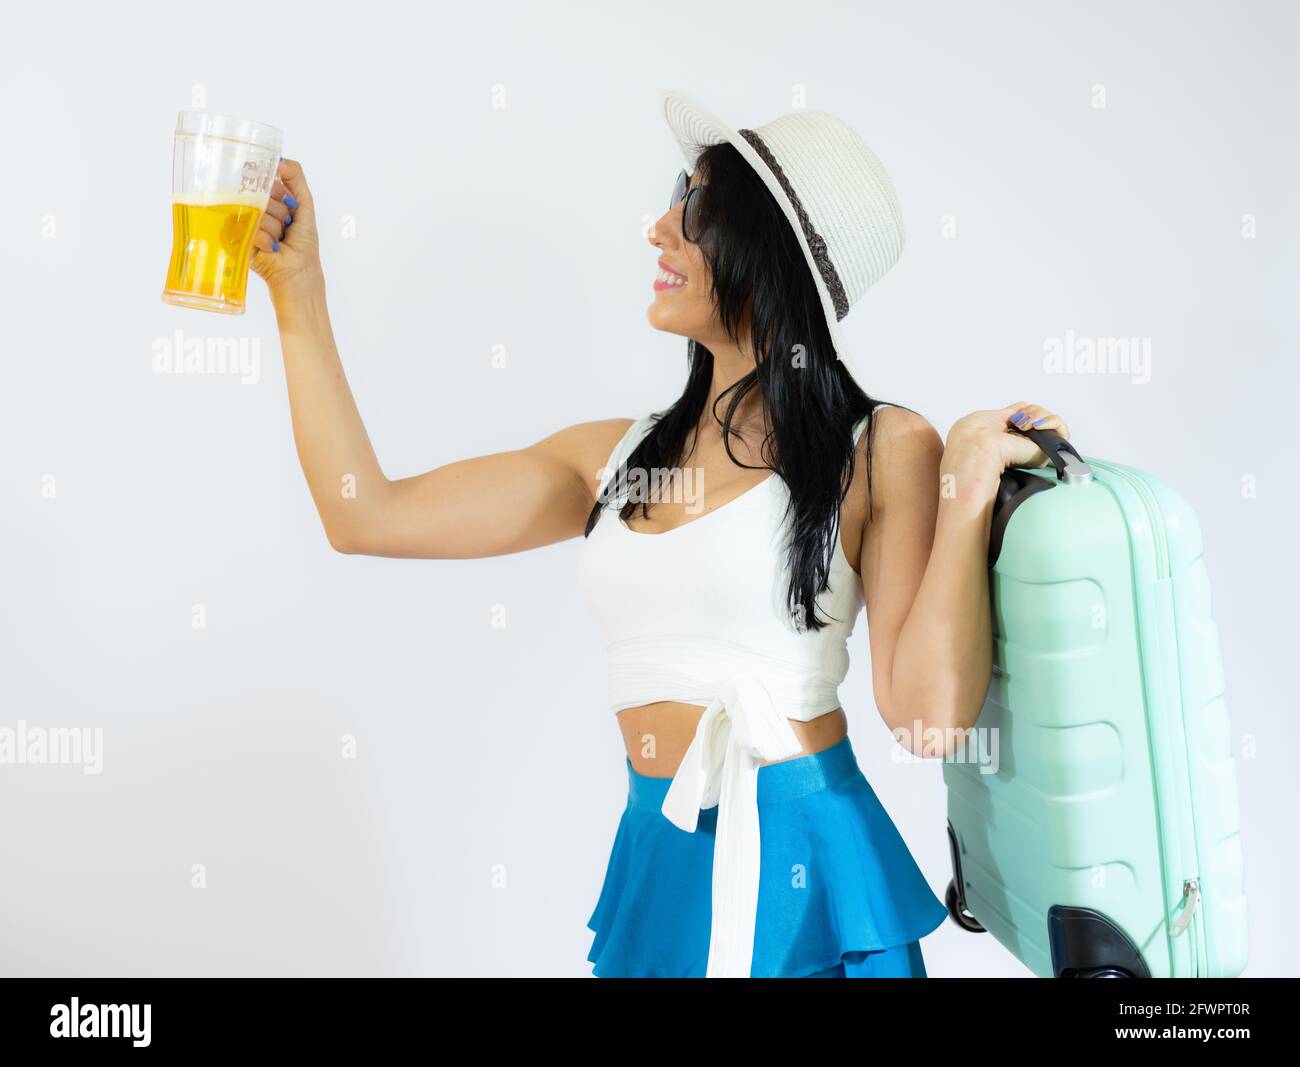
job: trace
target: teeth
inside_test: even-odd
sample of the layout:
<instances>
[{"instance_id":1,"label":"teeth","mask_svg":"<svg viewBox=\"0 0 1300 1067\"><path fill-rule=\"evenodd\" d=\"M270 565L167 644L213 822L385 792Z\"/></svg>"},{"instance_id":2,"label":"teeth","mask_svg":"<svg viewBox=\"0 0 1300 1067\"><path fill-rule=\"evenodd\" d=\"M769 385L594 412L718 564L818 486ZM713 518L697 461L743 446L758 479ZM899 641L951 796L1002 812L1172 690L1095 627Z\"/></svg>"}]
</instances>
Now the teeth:
<instances>
[{"instance_id":1,"label":"teeth","mask_svg":"<svg viewBox=\"0 0 1300 1067\"><path fill-rule=\"evenodd\" d=\"M657 273L657 280L663 283L677 286L681 286L686 283L686 279L660 268Z\"/></svg>"}]
</instances>

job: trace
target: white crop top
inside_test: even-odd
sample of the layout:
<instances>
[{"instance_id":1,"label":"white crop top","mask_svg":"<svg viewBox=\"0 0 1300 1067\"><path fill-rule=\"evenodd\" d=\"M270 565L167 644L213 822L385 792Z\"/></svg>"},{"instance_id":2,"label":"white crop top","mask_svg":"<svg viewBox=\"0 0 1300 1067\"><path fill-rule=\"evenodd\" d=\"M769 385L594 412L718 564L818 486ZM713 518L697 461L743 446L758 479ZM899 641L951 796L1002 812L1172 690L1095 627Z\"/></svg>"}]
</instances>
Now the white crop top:
<instances>
[{"instance_id":1,"label":"white crop top","mask_svg":"<svg viewBox=\"0 0 1300 1067\"><path fill-rule=\"evenodd\" d=\"M663 533L635 532L622 521L615 500L606 508L580 550L579 586L602 626L607 644L610 700L615 712L660 701L694 704L706 709L661 807L664 815L683 830L695 832L699 809L719 806L714 856L712 924L706 976L745 977L750 975L759 883L759 823L756 782L760 763L798 756L803 749L788 720L809 721L840 707L838 688L848 670L847 639L863 606L861 579L846 559L838 534L827 586L816 601L824 628L800 632L787 604L789 576L783 518L789 495L781 476L772 474L733 500ZM614 475L654 423L647 415L633 423L608 458L601 485ZM856 443L867 421L865 417L852 430Z\"/></svg>"}]
</instances>

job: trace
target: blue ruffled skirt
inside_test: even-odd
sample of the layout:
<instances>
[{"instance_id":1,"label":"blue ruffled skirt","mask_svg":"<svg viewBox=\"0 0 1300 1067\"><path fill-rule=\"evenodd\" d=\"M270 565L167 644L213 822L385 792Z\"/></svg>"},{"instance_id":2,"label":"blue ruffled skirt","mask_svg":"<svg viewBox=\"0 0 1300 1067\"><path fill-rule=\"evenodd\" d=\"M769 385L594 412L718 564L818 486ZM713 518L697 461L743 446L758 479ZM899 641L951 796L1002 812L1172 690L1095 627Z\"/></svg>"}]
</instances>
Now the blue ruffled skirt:
<instances>
[{"instance_id":1,"label":"blue ruffled skirt","mask_svg":"<svg viewBox=\"0 0 1300 1067\"><path fill-rule=\"evenodd\" d=\"M761 767L757 775L762 859L751 977L926 977L919 940L943 923L948 911L930 888L894 824L859 768L848 738L821 752ZM588 957L595 977L704 977L710 933L712 864L718 808L703 809L694 834L676 827L659 810L672 779L639 775L628 760L629 796L615 835L601 892L587 926L595 933Z\"/></svg>"}]
</instances>

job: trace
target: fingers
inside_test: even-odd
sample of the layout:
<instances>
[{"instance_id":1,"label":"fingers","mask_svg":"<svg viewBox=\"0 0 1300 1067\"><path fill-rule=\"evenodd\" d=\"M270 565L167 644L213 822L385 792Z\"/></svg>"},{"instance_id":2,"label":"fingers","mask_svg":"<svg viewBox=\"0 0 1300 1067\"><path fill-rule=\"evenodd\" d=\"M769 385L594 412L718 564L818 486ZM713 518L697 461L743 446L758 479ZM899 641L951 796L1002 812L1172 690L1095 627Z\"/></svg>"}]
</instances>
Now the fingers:
<instances>
[{"instance_id":1,"label":"fingers","mask_svg":"<svg viewBox=\"0 0 1300 1067\"><path fill-rule=\"evenodd\" d=\"M1008 426L1021 430L1053 430L1068 440L1068 428L1061 418L1040 405L1020 402L1005 409ZM1038 466L1046 465L1051 460L1042 450L1034 446L1032 459L1028 459L1024 465L1031 463Z\"/></svg>"},{"instance_id":2,"label":"fingers","mask_svg":"<svg viewBox=\"0 0 1300 1067\"><path fill-rule=\"evenodd\" d=\"M279 243L284 238L285 226L281 219L272 214L268 211L264 213L259 221L259 226L255 238L264 236L268 238L268 251L278 251Z\"/></svg>"},{"instance_id":3,"label":"fingers","mask_svg":"<svg viewBox=\"0 0 1300 1067\"><path fill-rule=\"evenodd\" d=\"M258 252L270 254L278 252L279 248L278 238L273 237L267 229L260 228L254 233L253 246Z\"/></svg>"},{"instance_id":4,"label":"fingers","mask_svg":"<svg viewBox=\"0 0 1300 1067\"><path fill-rule=\"evenodd\" d=\"M999 413L1005 413L1006 420L1010 425L1022 430L1035 429L1051 429L1068 438L1068 428L1062 418L1040 405L1022 402L1018 402L1003 409Z\"/></svg>"},{"instance_id":5,"label":"fingers","mask_svg":"<svg viewBox=\"0 0 1300 1067\"><path fill-rule=\"evenodd\" d=\"M271 196L259 222L259 227L254 239L254 244L258 251L273 254L279 252L280 242L285 241L296 216L310 218L312 210L311 195L300 164L296 160L282 159L277 170L277 177L272 185Z\"/></svg>"},{"instance_id":6,"label":"fingers","mask_svg":"<svg viewBox=\"0 0 1300 1067\"><path fill-rule=\"evenodd\" d=\"M1045 426L1046 418L1051 414L1040 405L1029 403L1021 403L1009 417L1007 421L1019 429L1039 429L1048 428Z\"/></svg>"},{"instance_id":7,"label":"fingers","mask_svg":"<svg viewBox=\"0 0 1300 1067\"><path fill-rule=\"evenodd\" d=\"M278 179L273 186L273 198L282 200L290 211L312 212L312 197L299 161L288 159L281 159L278 170Z\"/></svg>"},{"instance_id":8,"label":"fingers","mask_svg":"<svg viewBox=\"0 0 1300 1067\"><path fill-rule=\"evenodd\" d=\"M272 252L278 251L278 244L285 239L293 219L292 211L283 200L272 195L259 222L259 232L268 235L270 240L266 250ZM288 195L283 186L278 183L283 195Z\"/></svg>"},{"instance_id":9,"label":"fingers","mask_svg":"<svg viewBox=\"0 0 1300 1067\"><path fill-rule=\"evenodd\" d=\"M266 209L266 214L271 215L283 223L290 216L290 209L283 203L279 200L273 198L268 201Z\"/></svg>"},{"instance_id":10,"label":"fingers","mask_svg":"<svg viewBox=\"0 0 1300 1067\"><path fill-rule=\"evenodd\" d=\"M289 248L295 248L291 240L295 219L307 221L313 217L311 195L300 165L296 160L282 159L277 170L277 178L272 184L271 196L259 222L253 238L254 255L252 265L259 274L274 268L270 265L278 259L282 241L290 240ZM306 232L308 243L314 230L314 224L309 221Z\"/></svg>"}]
</instances>

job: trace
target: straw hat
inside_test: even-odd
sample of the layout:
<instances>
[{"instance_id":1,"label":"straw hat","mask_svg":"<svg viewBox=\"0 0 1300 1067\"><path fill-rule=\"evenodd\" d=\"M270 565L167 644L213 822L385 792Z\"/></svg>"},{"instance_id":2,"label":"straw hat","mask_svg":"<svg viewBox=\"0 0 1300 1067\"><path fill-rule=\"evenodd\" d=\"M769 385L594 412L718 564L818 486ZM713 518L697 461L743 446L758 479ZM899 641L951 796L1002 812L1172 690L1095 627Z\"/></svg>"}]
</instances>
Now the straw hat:
<instances>
[{"instance_id":1,"label":"straw hat","mask_svg":"<svg viewBox=\"0 0 1300 1067\"><path fill-rule=\"evenodd\" d=\"M799 241L815 281L837 356L844 356L843 336L838 325L866 291L898 261L904 245L902 211L886 167L852 128L831 114L811 111L794 112L752 129L733 129L700 104L677 90L662 90L660 99L669 127L681 147L690 170L694 171L700 147L726 142L733 145L762 178L784 212Z\"/></svg>"}]
</instances>

